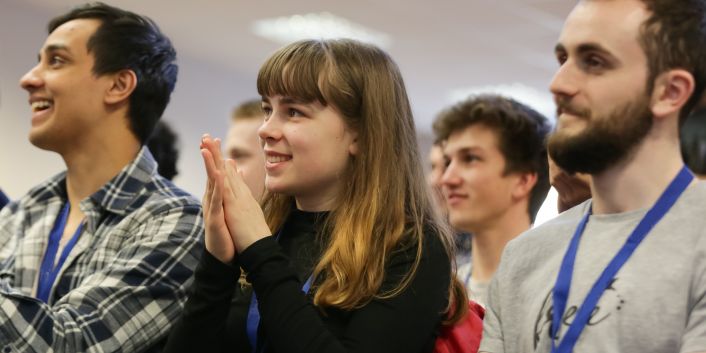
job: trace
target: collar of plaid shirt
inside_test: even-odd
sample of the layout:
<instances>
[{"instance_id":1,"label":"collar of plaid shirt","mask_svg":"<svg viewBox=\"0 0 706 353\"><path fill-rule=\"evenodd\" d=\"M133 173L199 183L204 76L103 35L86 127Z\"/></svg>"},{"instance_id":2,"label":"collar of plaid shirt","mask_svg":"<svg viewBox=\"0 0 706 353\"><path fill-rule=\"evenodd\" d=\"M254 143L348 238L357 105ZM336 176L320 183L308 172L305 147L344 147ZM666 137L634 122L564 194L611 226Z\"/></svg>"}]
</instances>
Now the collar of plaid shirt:
<instances>
[{"instance_id":1,"label":"collar of plaid shirt","mask_svg":"<svg viewBox=\"0 0 706 353\"><path fill-rule=\"evenodd\" d=\"M142 189L153 180L153 175L157 169L157 164L149 150L143 146L134 160L126 166L114 177L101 188L89 197L81 201L80 207L86 216L86 228L93 233L99 224L102 212L107 211L122 216L132 212L142 204L134 200L139 196ZM65 181L67 172L62 172L49 180L39 187L35 188L31 197L32 201L26 206L46 207L46 202L53 198L66 199Z\"/></svg>"}]
</instances>

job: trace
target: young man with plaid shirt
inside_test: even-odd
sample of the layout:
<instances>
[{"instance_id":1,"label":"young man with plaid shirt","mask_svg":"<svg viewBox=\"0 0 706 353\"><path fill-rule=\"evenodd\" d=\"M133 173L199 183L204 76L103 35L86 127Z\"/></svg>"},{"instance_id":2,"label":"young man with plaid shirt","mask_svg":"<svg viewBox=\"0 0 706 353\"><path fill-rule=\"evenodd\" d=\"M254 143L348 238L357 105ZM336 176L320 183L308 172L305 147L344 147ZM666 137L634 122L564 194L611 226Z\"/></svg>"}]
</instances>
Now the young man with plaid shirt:
<instances>
[{"instance_id":1,"label":"young man with plaid shirt","mask_svg":"<svg viewBox=\"0 0 706 353\"><path fill-rule=\"evenodd\" d=\"M0 352L134 352L157 351L185 301L187 285L201 251L202 218L200 202L157 174L157 164L143 145L166 107L177 77L176 54L170 42L150 19L99 3L81 6L49 22L49 35L40 51L38 64L22 77L20 84L28 93L32 112L29 139L37 147L58 153L65 161L66 171L46 181L0 212Z\"/></svg>"}]
</instances>

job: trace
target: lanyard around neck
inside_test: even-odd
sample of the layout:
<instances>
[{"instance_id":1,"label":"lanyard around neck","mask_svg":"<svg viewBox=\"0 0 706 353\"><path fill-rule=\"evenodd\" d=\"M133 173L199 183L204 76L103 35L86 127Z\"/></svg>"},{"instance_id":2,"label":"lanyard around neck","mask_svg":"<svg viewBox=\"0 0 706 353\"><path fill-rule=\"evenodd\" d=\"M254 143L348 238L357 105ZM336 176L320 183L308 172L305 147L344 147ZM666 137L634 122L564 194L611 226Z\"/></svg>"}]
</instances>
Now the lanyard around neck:
<instances>
[{"instance_id":1,"label":"lanyard around neck","mask_svg":"<svg viewBox=\"0 0 706 353\"><path fill-rule=\"evenodd\" d=\"M570 289L576 255L580 238L586 227L591 211L590 207L579 224L563 259L553 292L553 300L554 304L551 331L552 353L567 353L572 351L600 298L619 270L624 265L640 243L656 224L661 220L692 181L694 176L685 165L656 202L648 211L630 235L623 246L606 267L587 295L560 343L556 347L555 342L562 323L562 317L565 311Z\"/></svg>"},{"instance_id":2,"label":"lanyard around neck","mask_svg":"<svg viewBox=\"0 0 706 353\"><path fill-rule=\"evenodd\" d=\"M69 203L67 202L57 218L50 234L48 244L41 264L38 282L37 293L37 298L48 304L50 293L59 272L78 239L83 227L83 222L81 222L73 235L65 245L58 262L55 261L59 245L65 229L68 218L70 207Z\"/></svg>"},{"instance_id":3,"label":"lanyard around neck","mask_svg":"<svg viewBox=\"0 0 706 353\"><path fill-rule=\"evenodd\" d=\"M258 346L258 331L260 320L260 316L258 306L258 301L255 293L253 289L246 321L246 331L251 347L253 353L264 352L264 342ZM312 284L313 280L312 276L309 277L302 287L302 291L305 295L308 293ZM275 239L278 241L281 233L279 231Z\"/></svg>"}]
</instances>

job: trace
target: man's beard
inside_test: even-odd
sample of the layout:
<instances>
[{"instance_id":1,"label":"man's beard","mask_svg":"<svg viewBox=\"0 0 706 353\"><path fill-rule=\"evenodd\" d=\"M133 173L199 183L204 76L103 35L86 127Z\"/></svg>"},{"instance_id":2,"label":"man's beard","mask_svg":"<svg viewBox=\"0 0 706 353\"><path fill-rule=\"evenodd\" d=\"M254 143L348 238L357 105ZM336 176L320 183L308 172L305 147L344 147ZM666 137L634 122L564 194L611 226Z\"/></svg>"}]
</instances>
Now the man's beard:
<instances>
[{"instance_id":1,"label":"man's beard","mask_svg":"<svg viewBox=\"0 0 706 353\"><path fill-rule=\"evenodd\" d=\"M649 132L653 124L653 119L649 106L649 98L643 95L636 99L614 110L607 116L601 117L591 116L590 110L578 110L571 106L568 101L559 99L557 104L561 110L588 120L584 130L572 135L568 135L557 129L549 136L547 145L549 153L558 166L570 174L577 173L599 174L627 157Z\"/></svg>"}]
</instances>

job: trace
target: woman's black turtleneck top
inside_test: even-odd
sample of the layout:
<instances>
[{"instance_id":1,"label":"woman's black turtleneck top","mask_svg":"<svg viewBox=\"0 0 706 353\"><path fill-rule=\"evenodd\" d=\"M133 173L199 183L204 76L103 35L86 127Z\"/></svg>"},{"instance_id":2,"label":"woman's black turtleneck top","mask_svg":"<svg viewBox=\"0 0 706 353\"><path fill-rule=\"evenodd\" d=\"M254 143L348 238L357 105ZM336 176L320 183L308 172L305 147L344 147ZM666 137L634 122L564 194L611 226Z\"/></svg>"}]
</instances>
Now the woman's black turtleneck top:
<instances>
[{"instance_id":1,"label":"woman's black turtleneck top","mask_svg":"<svg viewBox=\"0 0 706 353\"><path fill-rule=\"evenodd\" d=\"M236 257L236 264L224 264L205 251L197 268L189 297L182 316L171 332L164 353L223 352L251 353L252 349L246 333L246 324L253 288L257 295L260 318L258 345L264 343L261 352L270 353L413 353L431 352L447 304L450 279L450 262L437 234L425 233L422 259L412 281L400 294L388 299L376 299L355 310L342 310L334 308L319 309L312 304L312 290L308 295L302 292L303 283L308 279L322 252L322 236L317 233L327 213L316 213L293 210L279 233L257 241ZM393 289L408 271L414 260L417 248L409 247L394 252L390 255L381 291ZM248 273L247 278L253 287L239 283L242 268Z\"/></svg>"}]
</instances>

